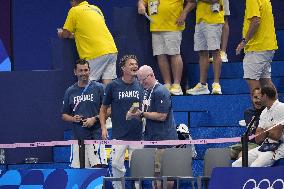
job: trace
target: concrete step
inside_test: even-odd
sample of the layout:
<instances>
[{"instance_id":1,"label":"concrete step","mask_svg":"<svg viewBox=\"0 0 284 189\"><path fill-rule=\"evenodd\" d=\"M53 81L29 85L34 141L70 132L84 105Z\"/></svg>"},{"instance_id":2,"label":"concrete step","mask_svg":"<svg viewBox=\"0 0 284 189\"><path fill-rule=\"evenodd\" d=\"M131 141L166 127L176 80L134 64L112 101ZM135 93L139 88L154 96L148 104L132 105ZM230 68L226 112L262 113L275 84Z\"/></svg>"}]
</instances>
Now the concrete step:
<instances>
[{"instance_id":1,"label":"concrete step","mask_svg":"<svg viewBox=\"0 0 284 189\"><path fill-rule=\"evenodd\" d=\"M178 118L178 123L189 121L191 127L206 126L238 126L238 121L243 119L243 114L244 110L252 106L251 100L249 94L240 94L238 95L210 95L188 96L173 96L172 98L173 110L176 112L175 115L182 111L182 114ZM283 93L279 93L279 98L283 103L284 97Z\"/></svg>"}]
</instances>

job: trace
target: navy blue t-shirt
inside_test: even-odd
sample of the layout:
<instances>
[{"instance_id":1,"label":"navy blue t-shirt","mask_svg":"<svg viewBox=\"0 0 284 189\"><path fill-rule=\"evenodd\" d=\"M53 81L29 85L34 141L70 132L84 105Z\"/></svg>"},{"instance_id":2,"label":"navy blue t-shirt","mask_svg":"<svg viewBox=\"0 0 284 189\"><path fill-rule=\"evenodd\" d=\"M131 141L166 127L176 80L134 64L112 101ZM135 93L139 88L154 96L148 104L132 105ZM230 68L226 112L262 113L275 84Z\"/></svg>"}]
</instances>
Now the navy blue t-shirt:
<instances>
[{"instance_id":1,"label":"navy blue t-shirt","mask_svg":"<svg viewBox=\"0 0 284 189\"><path fill-rule=\"evenodd\" d=\"M144 139L148 141L151 140L173 140L178 139L175 125L173 117L173 113L172 106L171 96L169 92L162 84L158 83L154 86L153 90L151 89L148 90L144 97L144 101L150 100L150 106L145 108L146 112L150 112L167 113L167 117L165 121L160 121L148 119L146 119L146 126L144 135Z\"/></svg>"},{"instance_id":2,"label":"navy blue t-shirt","mask_svg":"<svg viewBox=\"0 0 284 189\"><path fill-rule=\"evenodd\" d=\"M142 103L143 93L143 89L137 80L130 84L126 83L120 78L118 78L107 85L105 91L105 95L103 101L103 105L111 105L112 115L111 113L112 123L112 138L119 140L142 140L142 122L136 119L126 120L126 115L128 111L134 102Z\"/></svg>"},{"instance_id":3,"label":"navy blue t-shirt","mask_svg":"<svg viewBox=\"0 0 284 189\"><path fill-rule=\"evenodd\" d=\"M72 116L77 115L84 116L82 117L88 118L99 115L99 111L102 103L104 92L103 85L95 81L91 81L87 87L88 88L83 87L79 87L77 83L76 83L68 88L65 93L63 102L62 111L63 114L67 114ZM73 123L73 135L74 139L101 139L101 130L99 120L92 127L88 128L82 127L81 123ZM76 106L77 102L79 104ZM75 105L76 107L74 111Z\"/></svg>"}]
</instances>

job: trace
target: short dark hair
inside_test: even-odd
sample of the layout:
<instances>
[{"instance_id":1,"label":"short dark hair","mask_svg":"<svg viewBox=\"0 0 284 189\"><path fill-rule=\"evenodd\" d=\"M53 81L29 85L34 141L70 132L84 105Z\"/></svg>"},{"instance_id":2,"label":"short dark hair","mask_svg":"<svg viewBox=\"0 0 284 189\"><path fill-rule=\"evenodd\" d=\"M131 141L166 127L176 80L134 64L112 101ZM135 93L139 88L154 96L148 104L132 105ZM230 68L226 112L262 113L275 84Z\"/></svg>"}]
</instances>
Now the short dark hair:
<instances>
[{"instance_id":1,"label":"short dark hair","mask_svg":"<svg viewBox=\"0 0 284 189\"><path fill-rule=\"evenodd\" d=\"M268 95L266 96L270 99L275 99L276 97L277 92L274 86L268 85L264 85L266 86L261 87L261 94L264 95Z\"/></svg>"},{"instance_id":2,"label":"short dark hair","mask_svg":"<svg viewBox=\"0 0 284 189\"><path fill-rule=\"evenodd\" d=\"M125 55L120 59L120 63L119 64L121 68L124 67L127 61L127 60L132 59L136 60L138 64L138 59L135 55L129 54L130 55Z\"/></svg>"},{"instance_id":3,"label":"short dark hair","mask_svg":"<svg viewBox=\"0 0 284 189\"><path fill-rule=\"evenodd\" d=\"M87 64L89 69L90 69L89 62L87 60L83 59L78 59L75 63L74 69L78 69L77 68L78 63L79 65L83 65Z\"/></svg>"}]
</instances>

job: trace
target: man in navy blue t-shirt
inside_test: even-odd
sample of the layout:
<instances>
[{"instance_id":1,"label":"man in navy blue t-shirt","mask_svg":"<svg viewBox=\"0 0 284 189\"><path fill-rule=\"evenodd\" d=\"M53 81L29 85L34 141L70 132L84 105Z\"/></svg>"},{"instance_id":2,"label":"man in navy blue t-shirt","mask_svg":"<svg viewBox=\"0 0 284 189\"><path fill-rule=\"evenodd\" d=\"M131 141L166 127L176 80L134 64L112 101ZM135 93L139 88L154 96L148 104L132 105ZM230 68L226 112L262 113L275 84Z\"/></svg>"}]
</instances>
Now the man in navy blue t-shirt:
<instances>
[{"instance_id":1,"label":"man in navy blue t-shirt","mask_svg":"<svg viewBox=\"0 0 284 189\"><path fill-rule=\"evenodd\" d=\"M164 85L160 84L156 79L153 71L150 66L144 65L139 68L137 75L138 79L143 86L146 91L144 96L143 103L143 111L140 111L141 115L140 116L146 119L146 124L144 136L144 139L148 141L151 140L173 140L177 139L177 134L175 125L173 117L173 113L171 97L169 92Z\"/></svg>"},{"instance_id":2,"label":"man in navy blue t-shirt","mask_svg":"<svg viewBox=\"0 0 284 189\"><path fill-rule=\"evenodd\" d=\"M174 121L172 105L171 96L169 92L164 85L160 84L156 79L153 71L150 66L144 65L139 68L137 75L138 79L143 86L146 91L144 95L142 111L138 110L135 116L140 116L144 119L145 125L144 140L150 141L155 140L178 140L176 128ZM163 151L162 149L158 149L156 153L155 160L155 171L157 175L160 173L161 164L160 163L161 155ZM173 182L168 182L168 188L173 188ZM168 146L156 146L159 148L164 148ZM159 184L156 186L159 187Z\"/></svg>"},{"instance_id":3,"label":"man in navy blue t-shirt","mask_svg":"<svg viewBox=\"0 0 284 189\"><path fill-rule=\"evenodd\" d=\"M120 62L120 66L122 70L123 76L113 81L106 86L104 99L103 100L103 104L100 111L100 117L102 132L102 138L105 139L107 138L107 130L105 125L107 116L107 109L111 106L112 132L112 138L119 140L132 140L137 141L142 140L142 124L141 120L135 119L128 120L126 117L127 113L133 105L133 103L137 103L141 104L143 96L143 89L137 80L136 76L138 69L138 61L135 55L125 55ZM112 172L114 177L123 177L126 171L124 166L125 152L127 148L130 159L131 158L131 154L134 149L141 148L140 146L122 145L112 145ZM115 189L121 188L121 184L118 182L112 182Z\"/></svg>"},{"instance_id":4,"label":"man in navy blue t-shirt","mask_svg":"<svg viewBox=\"0 0 284 189\"><path fill-rule=\"evenodd\" d=\"M73 138L80 140L88 140L101 139L101 131L100 124L98 116L100 107L102 103L104 92L103 85L94 81L89 80L90 69L89 64L86 60L78 60L75 65L74 72L78 79L78 81L67 89L65 93L64 98L62 109L62 119L68 122L72 122ZM103 145L86 145L85 148L86 151L85 156L85 167L99 167L107 164L106 153ZM78 145L73 145L71 157L71 167L78 168L80 167L79 154L79 149Z\"/></svg>"}]
</instances>

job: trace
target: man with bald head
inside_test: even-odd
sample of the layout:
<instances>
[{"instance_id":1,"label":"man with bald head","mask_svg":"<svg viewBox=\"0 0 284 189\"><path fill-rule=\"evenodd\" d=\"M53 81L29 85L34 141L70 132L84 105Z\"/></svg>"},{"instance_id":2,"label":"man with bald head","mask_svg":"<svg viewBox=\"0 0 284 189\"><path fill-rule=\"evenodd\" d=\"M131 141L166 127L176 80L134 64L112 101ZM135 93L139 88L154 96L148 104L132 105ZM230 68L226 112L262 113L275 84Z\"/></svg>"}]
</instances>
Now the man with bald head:
<instances>
[{"instance_id":1,"label":"man with bald head","mask_svg":"<svg viewBox=\"0 0 284 189\"><path fill-rule=\"evenodd\" d=\"M150 66L145 65L141 66L137 73L138 80L142 85L146 91L144 96L143 103L143 111L139 112L141 117L145 118L146 122L144 137L145 140L160 140L177 139L177 135L174 122L171 98L170 94L166 87L159 83L156 79L153 71Z\"/></svg>"},{"instance_id":2,"label":"man with bald head","mask_svg":"<svg viewBox=\"0 0 284 189\"><path fill-rule=\"evenodd\" d=\"M150 66L145 65L140 67L137 73L138 80L145 90L143 101L143 105L142 110L138 110L135 115L142 118L145 125L144 140L148 141L157 140L177 140L177 134L174 121L173 114L171 97L170 93L165 86L159 83L156 79L153 71ZM160 170L160 159L162 151L161 149L156 152L155 169L156 174L159 174ZM168 146L157 146L157 148L164 148ZM173 183L169 181L168 186L170 189L169 185L173 185Z\"/></svg>"}]
</instances>

